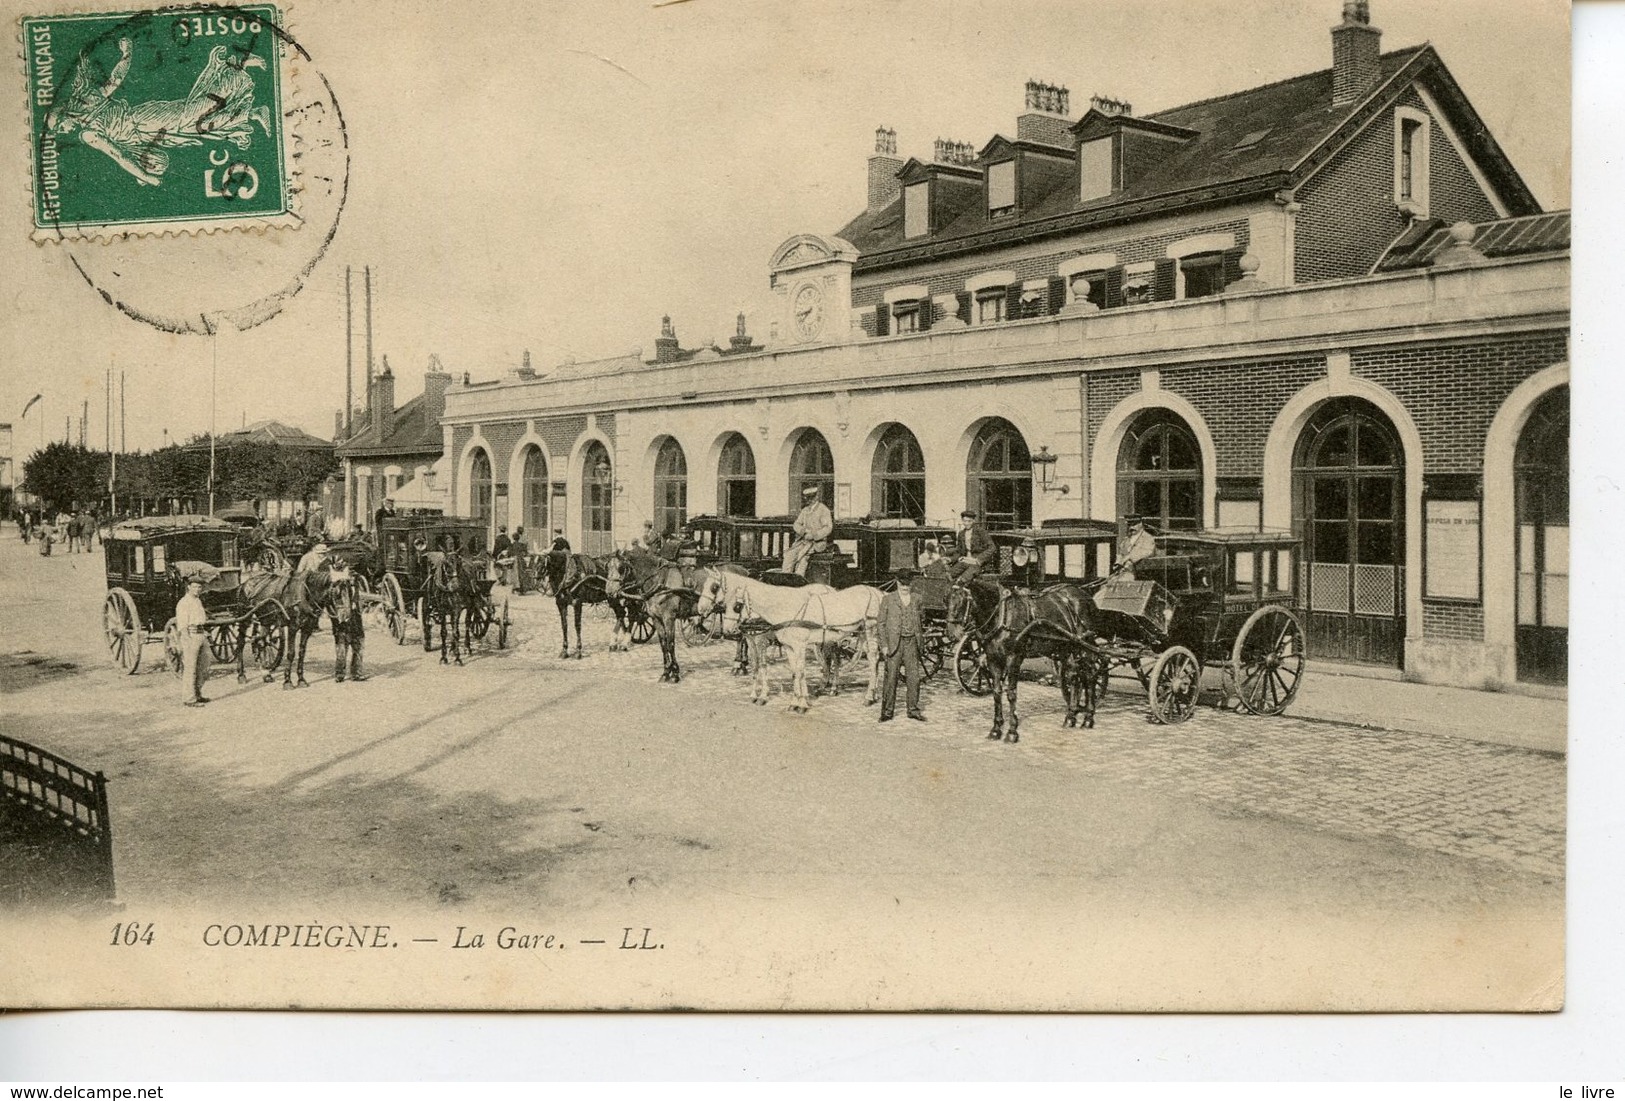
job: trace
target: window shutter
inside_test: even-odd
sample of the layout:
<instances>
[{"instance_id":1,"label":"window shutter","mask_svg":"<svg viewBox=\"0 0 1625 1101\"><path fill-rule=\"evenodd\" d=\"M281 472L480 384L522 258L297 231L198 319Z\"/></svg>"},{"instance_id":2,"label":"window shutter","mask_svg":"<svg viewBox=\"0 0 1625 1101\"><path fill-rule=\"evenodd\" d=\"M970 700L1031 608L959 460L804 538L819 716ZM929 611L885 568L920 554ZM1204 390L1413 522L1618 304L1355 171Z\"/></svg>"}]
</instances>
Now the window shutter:
<instances>
[{"instance_id":1,"label":"window shutter","mask_svg":"<svg viewBox=\"0 0 1625 1101\"><path fill-rule=\"evenodd\" d=\"M1238 281L1242 276L1239 262L1245 250L1239 248L1224 251L1223 256L1223 283L1225 288Z\"/></svg>"},{"instance_id":2,"label":"window shutter","mask_svg":"<svg viewBox=\"0 0 1625 1101\"><path fill-rule=\"evenodd\" d=\"M882 303L876 306L876 336L888 336L890 329L890 314L888 304Z\"/></svg>"},{"instance_id":3,"label":"window shutter","mask_svg":"<svg viewBox=\"0 0 1625 1101\"><path fill-rule=\"evenodd\" d=\"M928 296L919 300L918 307L918 327L920 331L926 331L930 329L934 320L934 304L932 299Z\"/></svg>"},{"instance_id":4,"label":"window shutter","mask_svg":"<svg viewBox=\"0 0 1625 1101\"><path fill-rule=\"evenodd\" d=\"M1120 266L1108 270L1105 274L1104 308L1108 309L1120 307L1124 304L1123 293L1124 269Z\"/></svg>"},{"instance_id":5,"label":"window shutter","mask_svg":"<svg viewBox=\"0 0 1625 1101\"><path fill-rule=\"evenodd\" d=\"M1059 313L1065 304L1066 292L1066 282L1061 276L1051 276L1048 281L1048 313L1052 315Z\"/></svg>"},{"instance_id":6,"label":"window shutter","mask_svg":"<svg viewBox=\"0 0 1625 1101\"><path fill-rule=\"evenodd\" d=\"M968 291L961 291L956 293L957 307L957 317L968 326L972 319L972 309L973 295Z\"/></svg>"},{"instance_id":7,"label":"window shutter","mask_svg":"<svg viewBox=\"0 0 1625 1101\"><path fill-rule=\"evenodd\" d=\"M1157 260L1154 272L1154 301L1167 301L1175 298L1177 261L1172 259Z\"/></svg>"},{"instance_id":8,"label":"window shutter","mask_svg":"<svg viewBox=\"0 0 1625 1101\"><path fill-rule=\"evenodd\" d=\"M1022 317L1021 300L1021 284L1013 283L1006 287L1006 299L1005 320L1011 320Z\"/></svg>"}]
</instances>

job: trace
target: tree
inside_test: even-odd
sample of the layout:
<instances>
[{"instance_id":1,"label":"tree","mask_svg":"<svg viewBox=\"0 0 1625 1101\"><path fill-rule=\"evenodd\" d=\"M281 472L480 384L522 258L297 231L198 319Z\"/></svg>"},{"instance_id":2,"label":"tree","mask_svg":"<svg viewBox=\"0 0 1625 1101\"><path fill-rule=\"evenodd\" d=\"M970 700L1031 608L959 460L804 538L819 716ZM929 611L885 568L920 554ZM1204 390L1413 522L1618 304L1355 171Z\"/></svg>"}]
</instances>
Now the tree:
<instances>
[{"instance_id":1,"label":"tree","mask_svg":"<svg viewBox=\"0 0 1625 1101\"><path fill-rule=\"evenodd\" d=\"M40 497L47 512L64 511L92 506L106 499L110 454L62 442L52 442L25 461L23 487Z\"/></svg>"}]
</instances>

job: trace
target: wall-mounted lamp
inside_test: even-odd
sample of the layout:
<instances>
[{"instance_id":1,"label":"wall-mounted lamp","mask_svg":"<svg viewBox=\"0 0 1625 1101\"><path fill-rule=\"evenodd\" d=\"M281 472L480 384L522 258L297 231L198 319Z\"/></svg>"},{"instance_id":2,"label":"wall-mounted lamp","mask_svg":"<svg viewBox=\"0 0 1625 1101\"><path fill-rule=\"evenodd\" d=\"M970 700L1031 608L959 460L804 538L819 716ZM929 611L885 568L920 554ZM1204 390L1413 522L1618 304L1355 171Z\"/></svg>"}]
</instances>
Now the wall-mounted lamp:
<instances>
[{"instance_id":1,"label":"wall-mounted lamp","mask_svg":"<svg viewBox=\"0 0 1625 1101\"><path fill-rule=\"evenodd\" d=\"M1045 491L1057 491L1063 494L1069 492L1069 486L1063 485L1057 487L1054 482L1054 467L1059 457L1049 452L1046 445L1041 445L1037 453L1031 455L1031 460L1040 488Z\"/></svg>"},{"instance_id":2,"label":"wall-mounted lamp","mask_svg":"<svg viewBox=\"0 0 1625 1101\"><path fill-rule=\"evenodd\" d=\"M619 494L624 491L624 487L613 479L613 469L607 458L601 458L593 468L593 479L596 484L610 490L615 494Z\"/></svg>"}]
</instances>

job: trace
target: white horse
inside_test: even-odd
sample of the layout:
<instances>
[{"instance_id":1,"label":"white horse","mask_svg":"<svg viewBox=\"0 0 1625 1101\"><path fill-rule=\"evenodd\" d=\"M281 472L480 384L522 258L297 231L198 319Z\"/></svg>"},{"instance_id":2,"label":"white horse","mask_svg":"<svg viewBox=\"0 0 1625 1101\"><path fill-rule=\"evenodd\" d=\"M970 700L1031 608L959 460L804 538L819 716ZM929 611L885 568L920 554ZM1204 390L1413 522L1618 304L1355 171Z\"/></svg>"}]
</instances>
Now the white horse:
<instances>
[{"instance_id":1,"label":"white horse","mask_svg":"<svg viewBox=\"0 0 1625 1101\"><path fill-rule=\"evenodd\" d=\"M725 619L736 618L748 645L756 680L751 702L765 705L770 695L763 650L767 642L775 640L783 647L792 676L793 710L802 714L810 708L806 676L806 650L816 645L825 656L825 685L833 691L835 684L829 656L832 647L847 637L861 638L869 671L866 705L878 700L879 656L877 624L882 592L870 586L857 586L841 590L817 584L795 587L775 586L733 574L712 574L701 591L696 614L704 616L716 604L723 606Z\"/></svg>"}]
</instances>

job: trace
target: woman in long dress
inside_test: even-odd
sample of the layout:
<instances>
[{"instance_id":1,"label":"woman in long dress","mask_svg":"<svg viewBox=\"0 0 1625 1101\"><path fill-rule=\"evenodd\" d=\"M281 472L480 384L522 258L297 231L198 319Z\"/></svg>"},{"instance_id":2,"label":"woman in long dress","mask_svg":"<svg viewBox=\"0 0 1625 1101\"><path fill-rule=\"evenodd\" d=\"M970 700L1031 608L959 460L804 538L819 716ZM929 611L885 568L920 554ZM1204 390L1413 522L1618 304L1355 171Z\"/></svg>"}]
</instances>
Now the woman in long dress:
<instances>
[{"instance_id":1,"label":"woman in long dress","mask_svg":"<svg viewBox=\"0 0 1625 1101\"><path fill-rule=\"evenodd\" d=\"M128 38L119 42L121 56L105 83L98 85L91 73L88 57L80 57L67 98L53 107L45 120L49 130L62 135L75 134L88 146L107 155L144 185L159 186L170 162L166 149L201 145L205 141L227 141L242 149L250 147L255 122L269 135L269 108L254 105L254 82L247 69L265 67L264 59L252 54L233 61L226 45L213 46L207 63L184 100L158 100L135 104L114 97L129 69L133 50Z\"/></svg>"}]
</instances>

